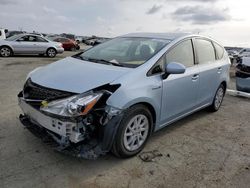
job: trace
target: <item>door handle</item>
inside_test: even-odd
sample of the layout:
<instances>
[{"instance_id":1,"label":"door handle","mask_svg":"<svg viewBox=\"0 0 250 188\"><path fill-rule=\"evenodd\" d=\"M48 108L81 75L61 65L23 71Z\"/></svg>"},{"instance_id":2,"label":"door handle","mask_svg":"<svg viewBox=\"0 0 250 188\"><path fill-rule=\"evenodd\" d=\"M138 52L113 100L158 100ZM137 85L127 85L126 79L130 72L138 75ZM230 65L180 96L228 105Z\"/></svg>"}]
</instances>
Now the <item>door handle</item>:
<instances>
[{"instance_id":1,"label":"door handle","mask_svg":"<svg viewBox=\"0 0 250 188\"><path fill-rule=\"evenodd\" d=\"M222 70L222 67L219 67L217 72L220 74Z\"/></svg>"},{"instance_id":2,"label":"door handle","mask_svg":"<svg viewBox=\"0 0 250 188\"><path fill-rule=\"evenodd\" d=\"M192 81L196 81L199 77L199 74L194 74L192 77Z\"/></svg>"},{"instance_id":3,"label":"door handle","mask_svg":"<svg viewBox=\"0 0 250 188\"><path fill-rule=\"evenodd\" d=\"M161 85L157 85L157 86L152 87L152 90L160 89L161 87Z\"/></svg>"}]
</instances>

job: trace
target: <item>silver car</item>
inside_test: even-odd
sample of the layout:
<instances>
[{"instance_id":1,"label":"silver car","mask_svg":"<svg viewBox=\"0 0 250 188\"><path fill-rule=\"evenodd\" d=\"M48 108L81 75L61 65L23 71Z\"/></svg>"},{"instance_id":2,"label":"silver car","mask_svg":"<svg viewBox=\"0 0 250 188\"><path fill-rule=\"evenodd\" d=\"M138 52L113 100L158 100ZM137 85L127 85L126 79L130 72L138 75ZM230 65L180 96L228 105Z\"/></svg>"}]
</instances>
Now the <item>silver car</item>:
<instances>
[{"instance_id":1,"label":"silver car","mask_svg":"<svg viewBox=\"0 0 250 188\"><path fill-rule=\"evenodd\" d=\"M138 33L121 36L89 49L82 53L33 70L28 76L23 89L18 96L20 106L23 112L20 116L21 123L41 137L49 138L57 143L57 149L63 152L70 153L80 157L93 158L110 151L120 157L132 157L141 151L152 133L184 117L204 108L216 111L220 108L226 89L229 78L229 72L230 62L227 54L222 46L212 39L198 35L180 34L169 34Z\"/></svg>"},{"instance_id":2,"label":"silver car","mask_svg":"<svg viewBox=\"0 0 250 188\"><path fill-rule=\"evenodd\" d=\"M57 53L63 53L64 49L62 46L62 44L57 42L53 42L41 36L40 36L33 34L21 34L19 35L15 35L4 40L0 40L0 56L5 57L7 57L18 54L37 54L42 55L46 54L49 57L55 57Z\"/></svg>"}]
</instances>

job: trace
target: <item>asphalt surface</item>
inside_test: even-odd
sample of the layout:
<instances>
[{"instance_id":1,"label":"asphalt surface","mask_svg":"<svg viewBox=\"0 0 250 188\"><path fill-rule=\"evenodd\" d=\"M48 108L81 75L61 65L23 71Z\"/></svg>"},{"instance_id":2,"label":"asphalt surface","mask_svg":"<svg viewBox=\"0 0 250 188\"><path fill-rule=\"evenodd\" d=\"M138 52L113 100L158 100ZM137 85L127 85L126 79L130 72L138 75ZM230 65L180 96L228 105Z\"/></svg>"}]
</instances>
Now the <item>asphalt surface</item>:
<instances>
[{"instance_id":1,"label":"asphalt surface","mask_svg":"<svg viewBox=\"0 0 250 188\"><path fill-rule=\"evenodd\" d=\"M1 93L0 98L0 187L21 187L25 188L30 187L135 187L212 187L232 187L249 188L250 182L250 99L239 98L226 95L221 109L215 113L211 113L204 110L194 114L154 134L145 147L144 152L157 150L158 156L150 162L145 162L138 156L126 160L117 158L110 154L95 160L89 160L79 159L61 154L53 151L51 147L45 144L39 139L34 136L20 124L18 117L21 112L17 104L17 94L21 89L25 80L27 73L37 67L50 63L77 52L67 52L52 59L46 57L30 56L22 56L7 58L0 58L0 89Z\"/></svg>"}]
</instances>

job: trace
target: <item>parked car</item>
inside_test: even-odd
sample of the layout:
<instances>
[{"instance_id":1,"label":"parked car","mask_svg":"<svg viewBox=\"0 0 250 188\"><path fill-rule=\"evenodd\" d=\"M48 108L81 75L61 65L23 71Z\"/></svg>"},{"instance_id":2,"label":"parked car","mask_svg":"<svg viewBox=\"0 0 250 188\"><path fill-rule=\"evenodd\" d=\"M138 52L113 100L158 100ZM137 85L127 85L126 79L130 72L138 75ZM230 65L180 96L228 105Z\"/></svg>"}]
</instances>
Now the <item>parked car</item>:
<instances>
[{"instance_id":1,"label":"parked car","mask_svg":"<svg viewBox=\"0 0 250 188\"><path fill-rule=\"evenodd\" d=\"M6 33L9 31L6 29L1 29L0 27L0 40L6 39Z\"/></svg>"},{"instance_id":2,"label":"parked car","mask_svg":"<svg viewBox=\"0 0 250 188\"><path fill-rule=\"evenodd\" d=\"M57 53L63 53L64 50L61 43L55 42L50 41L43 37L37 35L31 34L19 34L21 35L16 35L0 41L0 56L5 57L7 57L18 54L38 54L42 55L46 54L49 57L55 57Z\"/></svg>"},{"instance_id":3,"label":"parked car","mask_svg":"<svg viewBox=\"0 0 250 188\"><path fill-rule=\"evenodd\" d=\"M95 43L97 39L95 38L91 38L84 40L84 43L87 45L94 46Z\"/></svg>"},{"instance_id":4,"label":"parked car","mask_svg":"<svg viewBox=\"0 0 250 188\"><path fill-rule=\"evenodd\" d=\"M66 50L70 50L72 51L79 50L80 48L79 44L77 42L70 39L65 38L61 37L55 37L57 38L53 38L53 42L54 41L62 43L62 45L65 51Z\"/></svg>"},{"instance_id":5,"label":"parked car","mask_svg":"<svg viewBox=\"0 0 250 188\"><path fill-rule=\"evenodd\" d=\"M243 48L243 49L239 51L238 56L241 57L250 57L250 48Z\"/></svg>"},{"instance_id":6,"label":"parked car","mask_svg":"<svg viewBox=\"0 0 250 188\"><path fill-rule=\"evenodd\" d=\"M73 34L68 34L64 33L59 36L70 39L74 41L76 40L76 36Z\"/></svg>"},{"instance_id":7,"label":"parked car","mask_svg":"<svg viewBox=\"0 0 250 188\"><path fill-rule=\"evenodd\" d=\"M223 47L214 40L200 35L171 34L138 33L136 34L129 34L115 38L91 48L83 52L36 69L29 74L23 89L18 96L20 106L24 113L20 115L20 120L28 129L35 130L41 137L50 136L58 145L58 151L75 154L75 156L89 158L111 151L118 157L132 157L142 150L151 134L176 121L204 108L208 108L212 111L217 111L221 106L229 78L229 72L230 64L228 56Z\"/></svg>"},{"instance_id":8,"label":"parked car","mask_svg":"<svg viewBox=\"0 0 250 188\"><path fill-rule=\"evenodd\" d=\"M109 38L99 38L95 40L93 44L94 46L105 42L111 39Z\"/></svg>"},{"instance_id":9,"label":"parked car","mask_svg":"<svg viewBox=\"0 0 250 188\"><path fill-rule=\"evenodd\" d=\"M250 93L250 57L243 57L236 67L236 87L238 91L246 92Z\"/></svg>"}]
</instances>

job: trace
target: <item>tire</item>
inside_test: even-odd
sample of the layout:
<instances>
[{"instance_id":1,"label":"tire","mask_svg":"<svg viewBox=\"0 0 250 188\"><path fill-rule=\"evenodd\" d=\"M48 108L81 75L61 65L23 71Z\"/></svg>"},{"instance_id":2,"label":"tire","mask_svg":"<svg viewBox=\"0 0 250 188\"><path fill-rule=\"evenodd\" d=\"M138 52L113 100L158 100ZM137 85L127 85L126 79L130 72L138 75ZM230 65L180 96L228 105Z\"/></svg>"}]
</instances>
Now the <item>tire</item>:
<instances>
[{"instance_id":1,"label":"tire","mask_svg":"<svg viewBox=\"0 0 250 188\"><path fill-rule=\"evenodd\" d=\"M118 157L122 158L126 158L134 156L140 152L144 147L152 131L153 120L150 112L146 106L142 105L135 105L127 110L124 115L122 119L116 134L114 142L112 148L112 153ZM136 124L137 121L140 124Z\"/></svg>"},{"instance_id":2,"label":"tire","mask_svg":"<svg viewBox=\"0 0 250 188\"><path fill-rule=\"evenodd\" d=\"M46 55L51 58L54 58L56 56L57 52L54 48L50 48L46 51Z\"/></svg>"},{"instance_id":3,"label":"tire","mask_svg":"<svg viewBox=\"0 0 250 188\"><path fill-rule=\"evenodd\" d=\"M217 90L213 100L213 102L209 108L208 107L209 111L214 112L218 111L223 101L223 100L225 93L226 88L225 87L222 83Z\"/></svg>"},{"instance_id":4,"label":"tire","mask_svg":"<svg viewBox=\"0 0 250 188\"><path fill-rule=\"evenodd\" d=\"M7 46L3 46L1 47L0 48L0 56L3 57L8 57L12 56L13 53L11 48Z\"/></svg>"}]
</instances>

